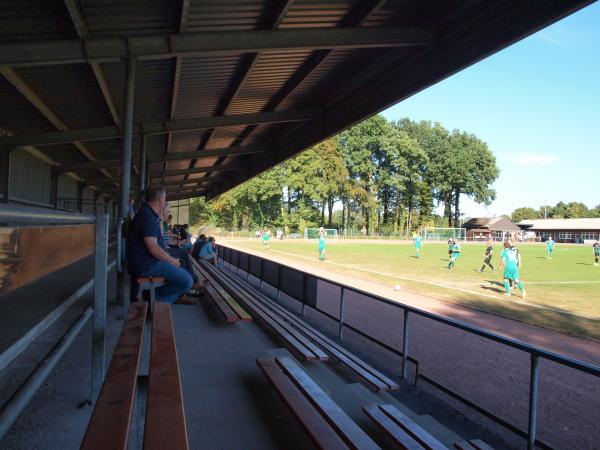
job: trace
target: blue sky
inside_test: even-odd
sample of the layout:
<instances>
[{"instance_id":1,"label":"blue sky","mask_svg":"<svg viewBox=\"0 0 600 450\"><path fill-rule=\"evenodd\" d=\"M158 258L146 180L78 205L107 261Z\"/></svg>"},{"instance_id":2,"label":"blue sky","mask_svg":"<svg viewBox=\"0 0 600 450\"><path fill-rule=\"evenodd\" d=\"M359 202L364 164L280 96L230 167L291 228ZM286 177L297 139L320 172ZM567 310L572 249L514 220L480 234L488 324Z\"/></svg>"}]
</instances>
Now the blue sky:
<instances>
[{"instance_id":1,"label":"blue sky","mask_svg":"<svg viewBox=\"0 0 600 450\"><path fill-rule=\"evenodd\" d=\"M509 214L518 206L538 207L545 203L554 204L559 201L580 201L591 207L600 204L600 1L588 7L388 109L382 113L389 121L407 117L413 120L430 120L439 122L448 129L458 129L474 133L486 142L496 156L501 175L494 185L498 197L488 209L467 199L462 201L465 215L472 216Z\"/></svg>"}]
</instances>

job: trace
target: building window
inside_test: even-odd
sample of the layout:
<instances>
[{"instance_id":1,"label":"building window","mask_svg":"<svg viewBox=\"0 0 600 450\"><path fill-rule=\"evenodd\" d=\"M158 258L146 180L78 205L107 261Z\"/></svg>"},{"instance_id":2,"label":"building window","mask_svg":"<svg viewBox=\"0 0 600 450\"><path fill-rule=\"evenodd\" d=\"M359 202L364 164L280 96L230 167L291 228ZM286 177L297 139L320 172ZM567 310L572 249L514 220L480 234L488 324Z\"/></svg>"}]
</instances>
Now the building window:
<instances>
[{"instance_id":1,"label":"building window","mask_svg":"<svg viewBox=\"0 0 600 450\"><path fill-rule=\"evenodd\" d=\"M574 233L572 232L560 232L558 236L559 241L568 242L568 241L572 241L574 237Z\"/></svg>"},{"instance_id":2,"label":"building window","mask_svg":"<svg viewBox=\"0 0 600 450\"><path fill-rule=\"evenodd\" d=\"M598 238L598 233L592 232L582 232L581 235L581 237L583 241L588 240L597 240Z\"/></svg>"}]
</instances>

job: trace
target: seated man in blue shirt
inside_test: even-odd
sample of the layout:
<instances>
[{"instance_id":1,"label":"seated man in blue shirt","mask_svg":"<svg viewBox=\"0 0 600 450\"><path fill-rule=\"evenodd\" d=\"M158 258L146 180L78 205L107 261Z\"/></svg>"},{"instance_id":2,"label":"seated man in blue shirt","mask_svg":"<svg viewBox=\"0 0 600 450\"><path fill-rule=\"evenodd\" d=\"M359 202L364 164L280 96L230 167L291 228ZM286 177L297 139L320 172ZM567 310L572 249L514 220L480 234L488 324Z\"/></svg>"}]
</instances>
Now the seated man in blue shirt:
<instances>
[{"instance_id":1,"label":"seated man in blue shirt","mask_svg":"<svg viewBox=\"0 0 600 450\"><path fill-rule=\"evenodd\" d=\"M165 277L166 283L156 289L157 301L182 304L195 304L196 302L182 295L190 290L193 280L189 273L181 268L180 260L169 255L161 246L162 232L160 225L160 213L165 206L166 198L164 188L148 188L146 195L146 201L137 212L128 232L126 241L128 270L132 277Z\"/></svg>"},{"instance_id":2,"label":"seated man in blue shirt","mask_svg":"<svg viewBox=\"0 0 600 450\"><path fill-rule=\"evenodd\" d=\"M216 266L217 264L217 254L214 249L215 237L210 237L206 243L201 247L199 254L199 259L207 260Z\"/></svg>"}]
</instances>

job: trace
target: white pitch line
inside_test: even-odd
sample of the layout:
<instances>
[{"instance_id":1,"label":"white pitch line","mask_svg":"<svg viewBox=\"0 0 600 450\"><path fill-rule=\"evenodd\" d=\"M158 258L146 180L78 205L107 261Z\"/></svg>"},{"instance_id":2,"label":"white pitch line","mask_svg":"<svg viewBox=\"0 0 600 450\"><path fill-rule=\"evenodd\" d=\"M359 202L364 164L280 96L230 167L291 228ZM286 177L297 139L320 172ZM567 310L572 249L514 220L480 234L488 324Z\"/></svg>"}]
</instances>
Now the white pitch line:
<instances>
[{"instance_id":1,"label":"white pitch line","mask_svg":"<svg viewBox=\"0 0 600 450\"><path fill-rule=\"evenodd\" d=\"M594 320L600 320L600 317L589 316L580 314L576 314L554 308L522 301L492 295L455 287L429 281L411 278L364 268L358 266L354 266L331 262L332 261L322 261L328 264L334 265L345 268L353 269L398 279L415 282L422 283L475 295L490 298L494 300L502 300L517 304L525 305L535 308L556 312L562 314ZM290 256L302 258L312 261L317 261L319 259L271 249L268 251Z\"/></svg>"}]
</instances>

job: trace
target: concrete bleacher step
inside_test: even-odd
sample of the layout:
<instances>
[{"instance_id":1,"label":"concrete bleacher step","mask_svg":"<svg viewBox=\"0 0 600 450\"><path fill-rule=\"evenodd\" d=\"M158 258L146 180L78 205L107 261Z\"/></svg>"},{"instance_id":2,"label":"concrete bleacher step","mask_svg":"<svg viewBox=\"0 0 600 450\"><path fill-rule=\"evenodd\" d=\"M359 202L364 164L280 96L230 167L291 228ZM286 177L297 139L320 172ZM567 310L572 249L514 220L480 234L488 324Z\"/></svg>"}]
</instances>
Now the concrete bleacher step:
<instances>
[{"instance_id":1,"label":"concrete bleacher step","mask_svg":"<svg viewBox=\"0 0 600 450\"><path fill-rule=\"evenodd\" d=\"M413 418L413 421L419 425L443 444L450 449L454 448L452 443L465 440L442 424L430 415L421 415Z\"/></svg>"}]
</instances>

